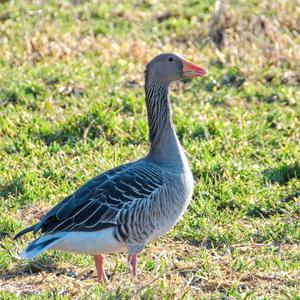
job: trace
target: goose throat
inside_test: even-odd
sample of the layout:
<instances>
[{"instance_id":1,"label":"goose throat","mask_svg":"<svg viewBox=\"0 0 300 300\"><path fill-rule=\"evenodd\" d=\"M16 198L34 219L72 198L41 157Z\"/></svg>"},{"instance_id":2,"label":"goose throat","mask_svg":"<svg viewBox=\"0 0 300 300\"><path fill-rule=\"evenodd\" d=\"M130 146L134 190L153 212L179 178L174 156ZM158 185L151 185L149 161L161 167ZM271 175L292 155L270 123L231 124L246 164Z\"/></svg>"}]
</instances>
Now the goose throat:
<instances>
[{"instance_id":1,"label":"goose throat","mask_svg":"<svg viewBox=\"0 0 300 300\"><path fill-rule=\"evenodd\" d=\"M169 84L164 85L154 80L146 73L146 77L145 90L147 110L149 129L149 140L151 149L159 147L164 145L167 141L169 134L172 130L173 126L171 112L171 106L169 98Z\"/></svg>"}]
</instances>

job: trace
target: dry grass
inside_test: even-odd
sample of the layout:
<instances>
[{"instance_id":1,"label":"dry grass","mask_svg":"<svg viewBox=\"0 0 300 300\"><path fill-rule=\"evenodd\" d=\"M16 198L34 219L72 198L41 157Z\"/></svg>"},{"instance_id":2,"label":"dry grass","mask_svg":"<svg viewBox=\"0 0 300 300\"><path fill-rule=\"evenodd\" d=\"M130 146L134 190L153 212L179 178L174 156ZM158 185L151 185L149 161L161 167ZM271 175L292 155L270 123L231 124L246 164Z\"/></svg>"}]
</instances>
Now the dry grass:
<instances>
[{"instance_id":1,"label":"dry grass","mask_svg":"<svg viewBox=\"0 0 300 300\"><path fill-rule=\"evenodd\" d=\"M157 282L162 281L165 289L171 288L175 294L182 295L185 291L189 291L189 295L206 296L222 292L233 287L242 293L256 293L256 295L283 295L285 291L285 286L297 286L300 279L300 271L265 271L254 268L257 252L266 252L264 260L271 256L270 248L274 252L280 253L283 259L288 252L290 255L299 253L299 245L283 245L247 244L233 245L221 251L214 249L206 249L205 258L199 258L199 247L191 245L183 241L177 242L166 239L162 242L147 248L147 258L155 260L155 269L151 272L146 272L145 265L140 264L139 269L140 275L136 278L132 278L128 272L115 272L117 265L108 257L107 267L112 289L117 291L130 289L131 296L143 294L147 288L156 288ZM85 295L92 295L94 290L97 286L95 272L89 268L78 268L67 263L43 265L32 262L29 267L25 263L21 269L18 262L9 271L1 275L0 284L1 289L14 293L29 294L33 292L50 292L59 291L60 295L67 295L75 299L79 299ZM239 270L233 270L232 262L236 259L237 251L240 261L247 262L247 267ZM201 264L207 264L207 274L201 274ZM126 258L121 256L121 261L126 265ZM165 264L165 269L160 265L163 260ZM190 259L186 262L186 254Z\"/></svg>"},{"instance_id":2,"label":"dry grass","mask_svg":"<svg viewBox=\"0 0 300 300\"><path fill-rule=\"evenodd\" d=\"M214 70L199 90L199 83L175 86L174 95L185 92L180 98L190 100L189 106L183 103L174 107L174 115L182 116L183 137L197 181L194 200L184 221L172 231L172 236L149 246L139 262L140 276L133 280L128 272L126 257L119 255L108 257L106 266L113 289L111 299L135 298L172 299L209 298L242 299L262 297L277 298L292 298L300 288L300 274L299 270L300 250L297 235L299 185L298 168L294 167L296 150L299 139L299 119L297 115L300 78L300 4L299 0L259 1L225 1L210 5L206 14L190 7L192 2L141 1L146 8L136 9L133 3L128 6L104 0L102 5L107 5L109 17L100 15L106 25L124 21L124 28L107 33L92 22L92 14L81 1L63 1L52 8L65 17L50 17L53 12L48 1L21 1L0 14L0 60L16 71L16 77L5 88L18 91L18 79L24 85L40 84L47 92L31 102L21 101L18 93L7 96L0 104L8 110L0 125L7 162L2 169L7 182L14 182L14 178L23 178L22 168L33 177L18 192L16 187L1 182L0 197L7 202L1 215L9 221L1 242L3 253L9 262L1 261L0 290L23 297L46 294L48 298L92 299L104 294L96 281L96 277L90 256L81 258L52 252L31 263L15 261L14 255L25 243L17 244L9 238L22 226L28 226L39 219L57 201L94 173L90 168L105 169L130 158L144 147L128 143L129 138L138 140L142 134L133 124L145 116L145 109L140 103L144 65L155 55L161 52L178 52ZM120 151L110 141L97 141L97 135L91 138L90 132L104 125L93 114L86 125L83 115L93 111L92 101L99 95L103 98L118 99L117 109L125 109L112 122L112 131L120 136L119 144L125 145ZM50 134L49 141L31 137L42 135L42 131L35 130L32 114L37 118L44 113L48 116L44 120ZM115 74L97 91L97 68L110 71L116 66ZM82 126L78 142L70 145L60 137L66 133L76 138L76 128ZM40 77L40 66L54 70L45 86ZM260 168L271 165L271 176L261 180ZM132 97L142 112L136 115L130 108ZM66 68L73 68L74 73L87 73L89 77L72 76L71 72L64 73ZM260 129L265 126L265 122L269 123L266 136L258 137ZM37 186L41 194L45 188L49 194L34 195L32 186ZM231 82L227 80L231 70L238 70ZM266 93L257 96L256 91L265 87L269 88ZM43 169L54 172L44 178L42 174ZM6 73L0 74L0 81L10 74L10 67ZM51 121L59 125L52 135ZM200 204L204 201L212 207L210 211ZM192 122L183 118L185 108ZM259 169L249 175L247 171L253 167ZM224 168L224 176L219 174L218 166ZM26 154L22 154L22 141L26 146ZM236 238L248 241L236 245ZM16 148L8 155L11 142ZM273 166L283 162L283 168L277 169ZM282 145L276 148L276 142L280 137ZM224 133L225 145L218 137ZM102 159L93 164L94 155ZM123 123L130 119L130 129ZM10 107L17 107L16 112L9 111ZM210 180L203 180L205 171ZM56 156L56 146L62 154ZM280 102L282 93L287 100ZM133 29L125 29L128 22ZM261 120L253 115L261 113ZM246 151L253 151L250 159ZM240 179L245 186L236 184ZM23 16L14 18L16 12ZM269 127L275 132L269 135ZM11 204L20 200L22 204Z\"/></svg>"},{"instance_id":3,"label":"dry grass","mask_svg":"<svg viewBox=\"0 0 300 300\"><path fill-rule=\"evenodd\" d=\"M222 52L217 51L220 58L229 61L231 65L236 65L246 74L253 74L257 75L264 72L270 68L278 67L286 69L292 69L295 71L299 68L300 54L300 2L297 0L292 1L284 0L279 1L260 1L255 4L256 14L245 16L244 10L251 9L251 4L241 7L238 11L234 5L224 4L218 1L210 24L209 35L219 48L222 48Z\"/></svg>"},{"instance_id":4,"label":"dry grass","mask_svg":"<svg viewBox=\"0 0 300 300\"><path fill-rule=\"evenodd\" d=\"M232 3L217 5L209 23L205 26L196 19L193 24L194 26L191 31L185 34L185 41L177 41L178 36L169 36L158 38L153 30L152 41L142 42L138 33L133 32L124 37L105 37L91 33L81 33L82 20L76 14L73 32L68 32L58 35L49 28L46 20L40 19L39 30L32 29L23 36L24 55L19 62L33 62L43 59L67 59L93 51L100 56L103 62L114 59L133 59L142 64L146 63L157 51L168 51L176 49L192 55L199 46L199 42L206 42L208 36L222 51L217 53L233 65L256 67L255 71L264 69L270 66L275 66L295 69L299 67L300 53L299 49L300 33L300 0L281 0L276 2L263 1L241 5L237 7ZM146 12L121 12L111 17L124 19L137 24L142 20L147 23L156 20L163 20L161 13L154 12L161 6L155 3L153 9ZM16 58L8 39L3 38L3 46L1 52L4 58L9 61ZM171 14L163 14L163 18L179 17L176 13ZM246 13L255 7L255 14ZM68 7L63 5L60 9L67 9Z\"/></svg>"}]
</instances>

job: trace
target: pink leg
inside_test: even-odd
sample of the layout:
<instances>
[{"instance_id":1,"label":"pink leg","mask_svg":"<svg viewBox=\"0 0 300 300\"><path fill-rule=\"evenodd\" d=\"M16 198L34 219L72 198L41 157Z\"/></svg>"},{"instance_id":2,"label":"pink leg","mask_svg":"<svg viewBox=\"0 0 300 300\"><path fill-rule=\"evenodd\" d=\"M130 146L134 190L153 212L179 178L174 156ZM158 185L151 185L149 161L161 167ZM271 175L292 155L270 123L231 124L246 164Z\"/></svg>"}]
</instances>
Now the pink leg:
<instances>
[{"instance_id":1,"label":"pink leg","mask_svg":"<svg viewBox=\"0 0 300 300\"><path fill-rule=\"evenodd\" d=\"M98 255L94 255L94 259L96 267L98 279L102 284L106 284L108 282L104 269L104 256L100 254Z\"/></svg>"},{"instance_id":2,"label":"pink leg","mask_svg":"<svg viewBox=\"0 0 300 300\"><path fill-rule=\"evenodd\" d=\"M129 254L128 257L128 262L129 262L131 267L130 270L133 276L136 276L137 274L137 253L132 253L134 254Z\"/></svg>"}]
</instances>

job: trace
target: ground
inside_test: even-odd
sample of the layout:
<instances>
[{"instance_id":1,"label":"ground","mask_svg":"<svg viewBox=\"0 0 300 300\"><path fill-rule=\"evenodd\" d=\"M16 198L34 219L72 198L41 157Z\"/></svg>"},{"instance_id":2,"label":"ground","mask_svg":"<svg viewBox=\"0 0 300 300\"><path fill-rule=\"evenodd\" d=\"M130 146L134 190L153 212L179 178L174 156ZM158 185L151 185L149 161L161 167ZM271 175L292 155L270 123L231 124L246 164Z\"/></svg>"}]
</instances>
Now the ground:
<instances>
[{"instance_id":1,"label":"ground","mask_svg":"<svg viewBox=\"0 0 300 300\"><path fill-rule=\"evenodd\" d=\"M0 299L131 299L300 299L300 263L299 234L300 172L299 148L300 132L300 50L300 6L298 0L260 1L229 1L220 6L212 0L145 1L0 1L0 220ZM92 257L52 251L44 253L31 262L16 260L16 254L34 237L30 234L15 242L11 239L20 229L37 221L47 210L90 178L116 165L138 158L147 153L147 127L143 88L143 72L146 63L155 55L167 51L179 53L195 63L208 68L208 77L173 84L171 93L174 121L179 138L187 153L196 183L193 199L183 218L167 236L147 246L139 258L139 277L132 280L124 254L108 256L106 266L112 290L108 291L97 283Z\"/></svg>"}]
</instances>

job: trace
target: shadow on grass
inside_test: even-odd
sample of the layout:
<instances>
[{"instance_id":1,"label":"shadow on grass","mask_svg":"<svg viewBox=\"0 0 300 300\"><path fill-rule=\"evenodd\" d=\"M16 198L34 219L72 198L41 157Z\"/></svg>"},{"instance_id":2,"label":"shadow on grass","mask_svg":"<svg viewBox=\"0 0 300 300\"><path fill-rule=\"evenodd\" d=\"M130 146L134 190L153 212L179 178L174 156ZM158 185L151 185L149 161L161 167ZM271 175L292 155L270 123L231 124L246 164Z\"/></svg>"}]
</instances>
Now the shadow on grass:
<instances>
[{"instance_id":1,"label":"shadow on grass","mask_svg":"<svg viewBox=\"0 0 300 300\"><path fill-rule=\"evenodd\" d=\"M247 210L246 215L253 218L270 218L274 216L275 215L285 215L287 214L286 205L291 202L294 201L295 198L299 198L300 196L300 191L295 193L294 193L287 196L283 198L278 200L275 207L273 206L267 207L263 207L258 205L254 205L250 208ZM290 212L288 215L290 219L295 219L296 222L298 220L298 216L295 212L295 215L291 215Z\"/></svg>"},{"instance_id":2,"label":"shadow on grass","mask_svg":"<svg viewBox=\"0 0 300 300\"><path fill-rule=\"evenodd\" d=\"M24 193L24 181L22 177L15 177L10 183L3 185L0 186L0 197L4 199L9 197L13 197L14 198Z\"/></svg>"},{"instance_id":3,"label":"shadow on grass","mask_svg":"<svg viewBox=\"0 0 300 300\"><path fill-rule=\"evenodd\" d=\"M55 262L54 258L48 257L42 259L38 259L24 263L20 263L16 265L11 269L5 272L0 275L0 284L2 280L4 291L6 287L9 290L17 290L23 293L29 293L39 291L45 291L49 290L51 282L56 281L65 286L71 283L77 285L86 280L92 280L96 282L94 269L79 269L73 265L65 263L63 264ZM112 279L110 275L108 279Z\"/></svg>"},{"instance_id":4,"label":"shadow on grass","mask_svg":"<svg viewBox=\"0 0 300 300\"><path fill-rule=\"evenodd\" d=\"M8 271L1 274L0 278L3 280L7 280L19 277L20 276L29 276L43 272L49 273L62 274L62 270L60 269L59 268L55 261L51 258L47 258L46 262L45 259L36 259L32 261L27 262L22 265L18 265L13 269Z\"/></svg>"},{"instance_id":5,"label":"shadow on grass","mask_svg":"<svg viewBox=\"0 0 300 300\"><path fill-rule=\"evenodd\" d=\"M266 180L270 181L272 183L279 183L277 184L283 185L287 183L292 179L300 179L300 161L298 161L293 164L280 166L280 167L272 169L268 169L262 172Z\"/></svg>"},{"instance_id":6,"label":"shadow on grass","mask_svg":"<svg viewBox=\"0 0 300 300\"><path fill-rule=\"evenodd\" d=\"M56 143L62 146L67 144L74 145L80 141L86 142L88 140L93 140L101 136L105 136L106 139L113 143L115 139L115 135L113 130L110 128L113 128L108 119L101 116L95 112L90 112L76 119L72 119L65 124L58 130L41 130L34 134L34 138L43 140L47 146Z\"/></svg>"},{"instance_id":7,"label":"shadow on grass","mask_svg":"<svg viewBox=\"0 0 300 300\"><path fill-rule=\"evenodd\" d=\"M122 138L115 129L116 125L113 119L108 112L94 110L82 116L69 120L58 129L42 128L38 131L33 133L32 138L38 140L42 140L48 147L55 143L61 146L68 145L73 146L79 142L82 143L92 142L96 139L101 137L112 145L120 143ZM137 145L144 141L144 137L139 135L140 138L129 136L123 137L122 143L126 145Z\"/></svg>"}]
</instances>

